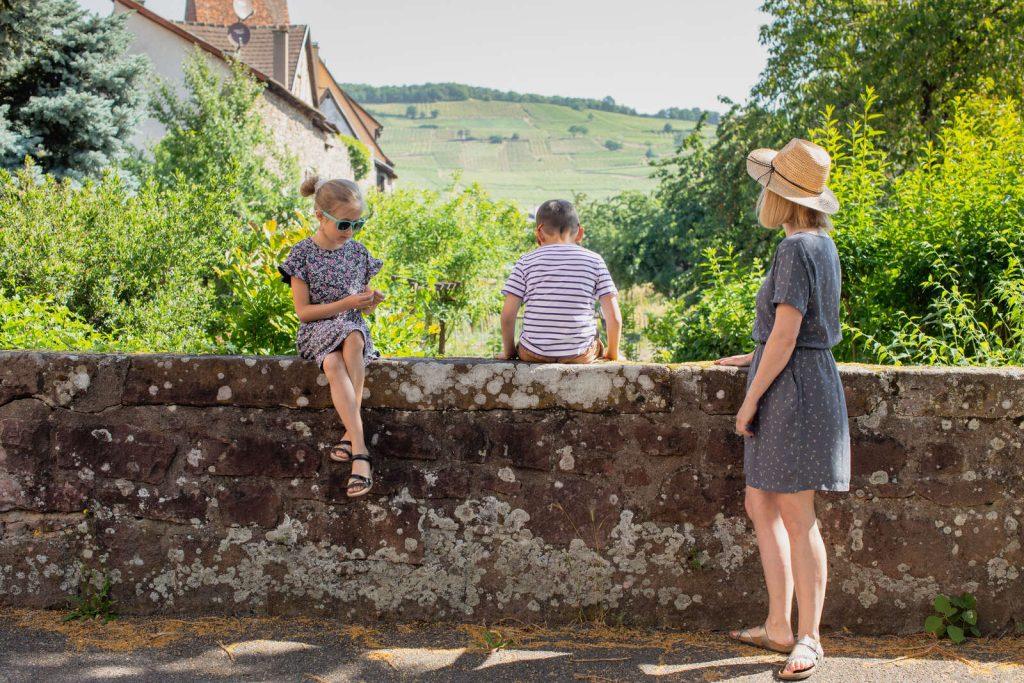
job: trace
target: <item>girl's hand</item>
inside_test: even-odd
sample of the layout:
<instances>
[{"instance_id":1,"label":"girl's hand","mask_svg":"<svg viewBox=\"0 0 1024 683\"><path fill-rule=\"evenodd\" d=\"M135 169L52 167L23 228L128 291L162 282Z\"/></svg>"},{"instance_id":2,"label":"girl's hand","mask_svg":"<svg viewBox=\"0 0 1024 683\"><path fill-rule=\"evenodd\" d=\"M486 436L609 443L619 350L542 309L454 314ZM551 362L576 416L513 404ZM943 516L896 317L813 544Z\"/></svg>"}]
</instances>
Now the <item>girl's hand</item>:
<instances>
[{"instance_id":1,"label":"girl's hand","mask_svg":"<svg viewBox=\"0 0 1024 683\"><path fill-rule=\"evenodd\" d=\"M499 360L507 361L512 359L512 355L506 352L502 351L494 356L494 359Z\"/></svg>"},{"instance_id":2,"label":"girl's hand","mask_svg":"<svg viewBox=\"0 0 1024 683\"><path fill-rule=\"evenodd\" d=\"M347 310L366 310L374 305L374 291L366 291L351 295L341 300L341 302Z\"/></svg>"},{"instance_id":3,"label":"girl's hand","mask_svg":"<svg viewBox=\"0 0 1024 683\"><path fill-rule=\"evenodd\" d=\"M754 437L753 424L758 408L757 403L749 400L745 400L742 405L736 416L735 423L735 432L740 435L746 437Z\"/></svg>"},{"instance_id":4,"label":"girl's hand","mask_svg":"<svg viewBox=\"0 0 1024 683\"><path fill-rule=\"evenodd\" d=\"M605 351L602 357L604 360L613 361L618 361L620 358L619 352L617 350L613 350L609 348L605 350Z\"/></svg>"},{"instance_id":5,"label":"girl's hand","mask_svg":"<svg viewBox=\"0 0 1024 683\"><path fill-rule=\"evenodd\" d=\"M736 355L719 359L713 362L716 366L748 367L752 363L753 357L753 353Z\"/></svg>"}]
</instances>

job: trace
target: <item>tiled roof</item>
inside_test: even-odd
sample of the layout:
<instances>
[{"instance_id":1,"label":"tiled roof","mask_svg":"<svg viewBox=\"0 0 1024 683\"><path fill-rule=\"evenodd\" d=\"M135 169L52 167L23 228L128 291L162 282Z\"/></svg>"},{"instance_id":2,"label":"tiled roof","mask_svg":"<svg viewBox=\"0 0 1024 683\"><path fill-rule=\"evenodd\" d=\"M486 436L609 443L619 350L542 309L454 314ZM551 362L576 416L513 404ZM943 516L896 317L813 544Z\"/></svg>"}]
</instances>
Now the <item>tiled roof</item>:
<instances>
[{"instance_id":1,"label":"tiled roof","mask_svg":"<svg viewBox=\"0 0 1024 683\"><path fill-rule=\"evenodd\" d=\"M265 74L274 76L274 55L273 40L274 28L267 26L250 26L251 37L249 43L241 48L237 54L244 63ZM236 45L229 37L226 26L203 23L174 22L178 25L221 50L236 54ZM288 83L282 84L290 89L297 73L299 61L303 54L303 49L308 27L304 25L289 25Z\"/></svg>"},{"instance_id":2,"label":"tiled roof","mask_svg":"<svg viewBox=\"0 0 1024 683\"><path fill-rule=\"evenodd\" d=\"M115 0L115 2L175 34L191 42L204 51L218 58L227 61L229 54L186 29L178 23L168 20L153 12L135 0ZM278 83L265 73L249 64L243 62L255 78L266 85L269 90L283 99L309 119L315 126L330 132L337 132L337 128L327 120L318 109L292 94L288 88Z\"/></svg>"},{"instance_id":3,"label":"tiled roof","mask_svg":"<svg viewBox=\"0 0 1024 683\"><path fill-rule=\"evenodd\" d=\"M185 21L192 23L198 22L222 25L227 25L237 22L238 18L234 12L232 0L188 0L185 13ZM254 15L245 21L248 26L272 25L286 25L290 23L287 0L253 0Z\"/></svg>"},{"instance_id":4,"label":"tiled roof","mask_svg":"<svg viewBox=\"0 0 1024 683\"><path fill-rule=\"evenodd\" d=\"M378 131L383 127L339 86L322 59L315 57L317 74L316 81L318 89L318 100L322 101L326 92L330 92L331 96L339 106L346 120L359 140L369 147L376 159L384 163L393 175L393 163L383 151L376 138Z\"/></svg>"}]
</instances>

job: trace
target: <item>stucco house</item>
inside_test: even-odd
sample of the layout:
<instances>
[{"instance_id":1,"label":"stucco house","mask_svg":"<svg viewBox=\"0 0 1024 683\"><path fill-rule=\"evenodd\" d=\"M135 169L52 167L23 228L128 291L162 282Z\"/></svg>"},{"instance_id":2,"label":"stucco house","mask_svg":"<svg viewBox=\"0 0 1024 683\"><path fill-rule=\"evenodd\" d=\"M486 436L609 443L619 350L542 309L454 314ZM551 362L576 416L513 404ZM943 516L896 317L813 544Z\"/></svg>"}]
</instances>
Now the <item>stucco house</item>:
<instances>
[{"instance_id":1,"label":"stucco house","mask_svg":"<svg viewBox=\"0 0 1024 683\"><path fill-rule=\"evenodd\" d=\"M297 157L304 170L331 177L354 178L348 151L339 133L361 140L373 156L370 172L359 184L387 191L393 187L396 176L392 163L378 145L381 125L337 86L319 55L308 26L289 24L286 0L254 0L253 13L243 24L234 13L231 0L188 0L184 21L174 21L159 15L134 0L114 0L115 13L130 13L126 24L134 39L128 50L149 56L157 76L184 92L183 66L187 57L198 49L222 75L230 72L229 58L238 58L265 87L258 111L281 145ZM160 139L165 131L159 122L149 117L140 125L133 142L144 149ZM242 47L231 37L246 34Z\"/></svg>"}]
</instances>

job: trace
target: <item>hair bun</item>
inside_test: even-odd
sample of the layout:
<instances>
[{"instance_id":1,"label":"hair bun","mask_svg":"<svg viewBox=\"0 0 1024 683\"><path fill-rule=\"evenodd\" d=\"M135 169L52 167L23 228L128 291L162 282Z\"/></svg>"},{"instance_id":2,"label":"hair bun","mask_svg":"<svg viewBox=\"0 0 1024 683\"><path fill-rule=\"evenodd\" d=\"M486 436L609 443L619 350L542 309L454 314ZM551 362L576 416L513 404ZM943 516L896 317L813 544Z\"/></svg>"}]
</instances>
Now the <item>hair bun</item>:
<instances>
[{"instance_id":1,"label":"hair bun","mask_svg":"<svg viewBox=\"0 0 1024 683\"><path fill-rule=\"evenodd\" d=\"M304 197L312 196L316 193L321 180L318 175L314 174L306 177L303 181L300 187L300 194Z\"/></svg>"}]
</instances>

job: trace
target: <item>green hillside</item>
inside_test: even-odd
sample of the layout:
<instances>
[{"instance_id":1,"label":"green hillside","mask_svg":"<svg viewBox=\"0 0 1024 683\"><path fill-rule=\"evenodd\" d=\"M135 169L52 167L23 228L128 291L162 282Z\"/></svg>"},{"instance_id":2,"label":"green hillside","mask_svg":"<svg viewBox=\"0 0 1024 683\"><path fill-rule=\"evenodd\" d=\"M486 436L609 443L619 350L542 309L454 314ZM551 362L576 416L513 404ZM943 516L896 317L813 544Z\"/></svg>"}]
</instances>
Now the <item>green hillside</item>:
<instances>
[{"instance_id":1,"label":"green hillside","mask_svg":"<svg viewBox=\"0 0 1024 683\"><path fill-rule=\"evenodd\" d=\"M400 186L443 188L456 171L461 171L463 182L479 182L495 196L511 199L528 209L551 197L570 197L575 192L583 192L592 197L605 197L627 189L646 190L653 188L648 147L657 158L673 153L678 132L690 131L695 123L591 110L580 110L552 104L470 100L413 104L426 118L408 118L408 103L376 104L366 106L385 126L380 143L396 164ZM587 133L570 134L570 126L584 126ZM621 149L607 149L606 141L621 144ZM460 139L460 131L469 131L469 139ZM662 131L667 122L675 132ZM500 142L490 140L494 136L502 137Z\"/></svg>"}]
</instances>

